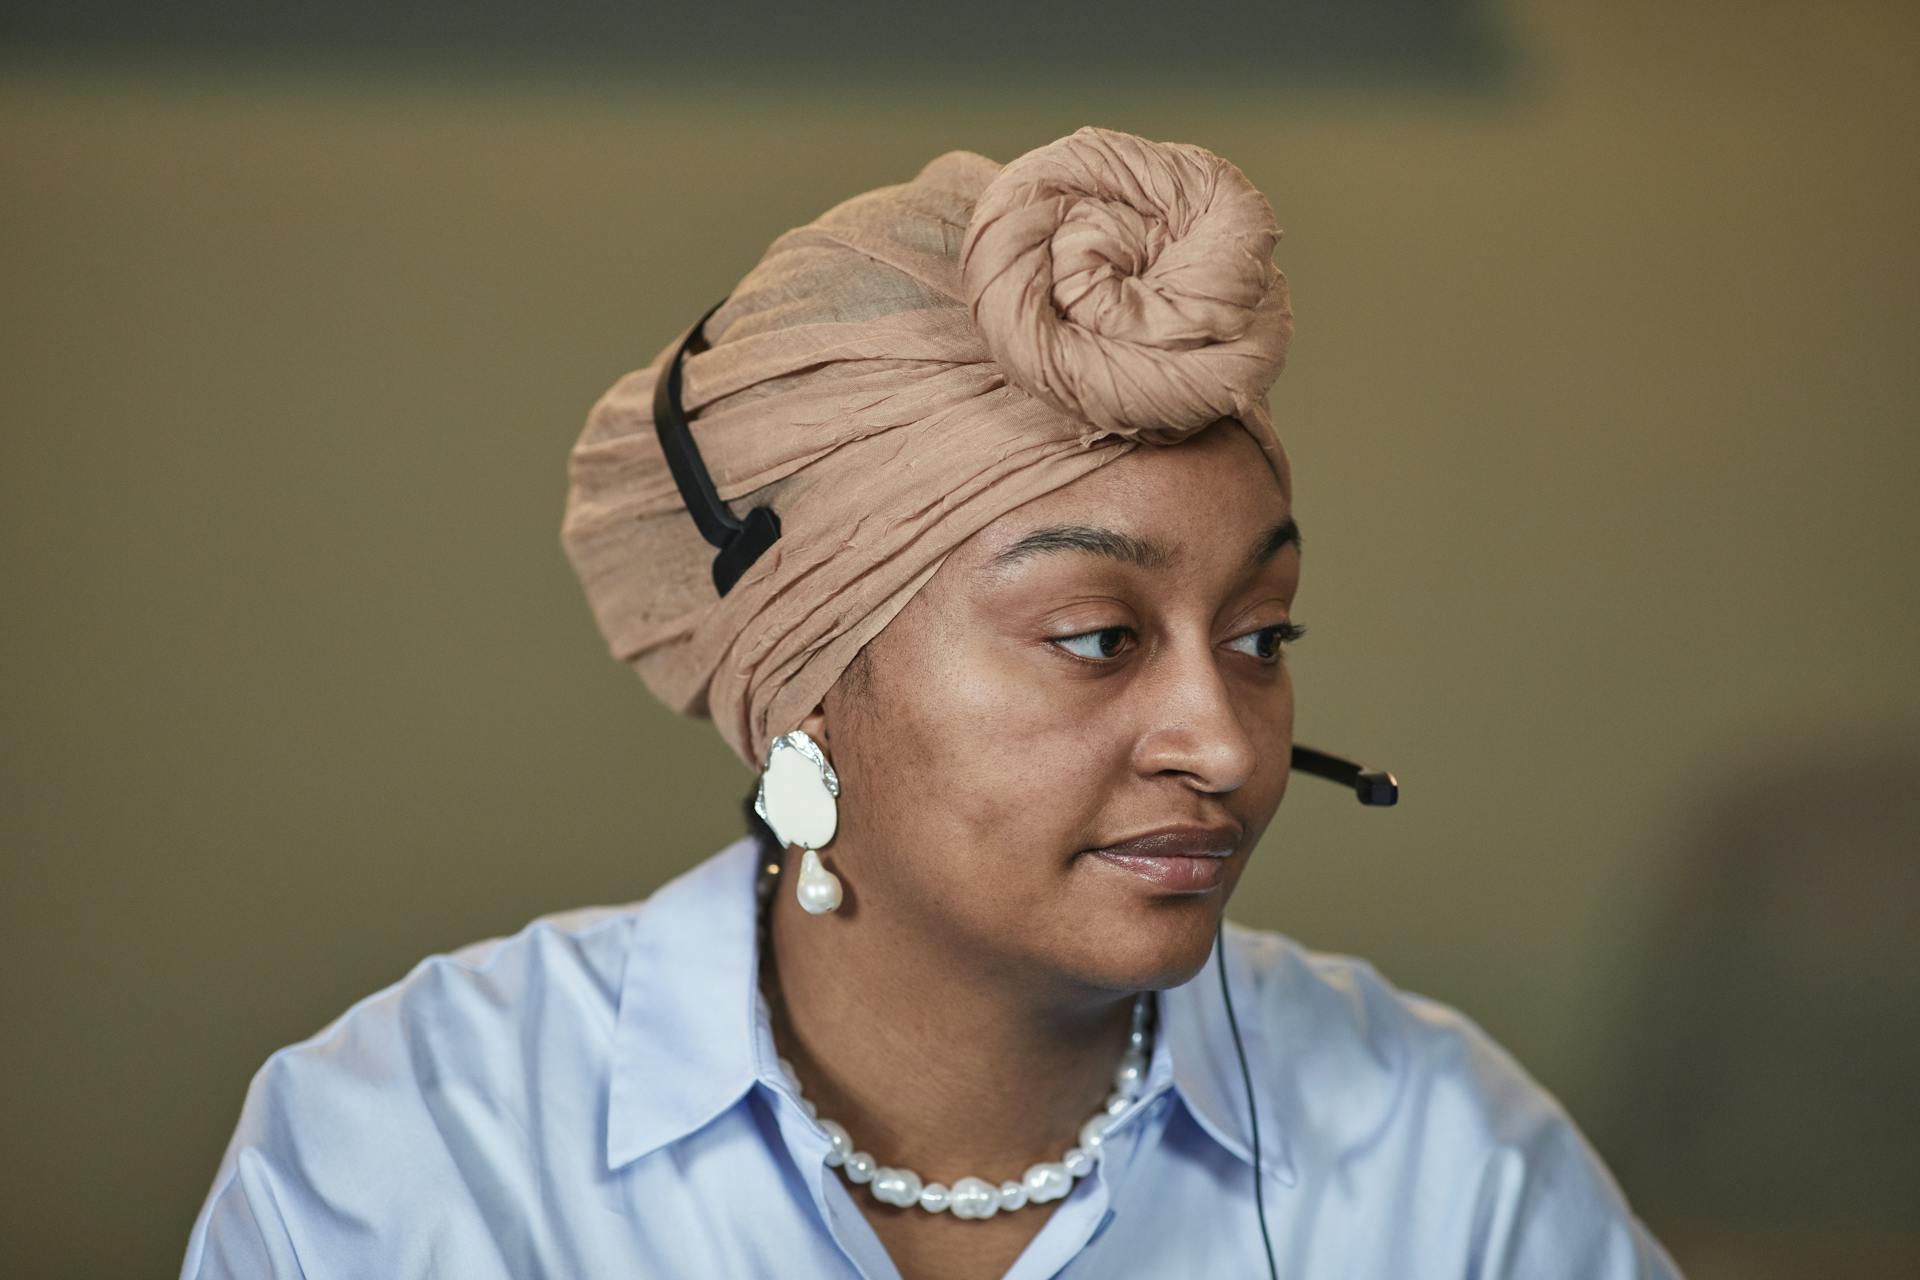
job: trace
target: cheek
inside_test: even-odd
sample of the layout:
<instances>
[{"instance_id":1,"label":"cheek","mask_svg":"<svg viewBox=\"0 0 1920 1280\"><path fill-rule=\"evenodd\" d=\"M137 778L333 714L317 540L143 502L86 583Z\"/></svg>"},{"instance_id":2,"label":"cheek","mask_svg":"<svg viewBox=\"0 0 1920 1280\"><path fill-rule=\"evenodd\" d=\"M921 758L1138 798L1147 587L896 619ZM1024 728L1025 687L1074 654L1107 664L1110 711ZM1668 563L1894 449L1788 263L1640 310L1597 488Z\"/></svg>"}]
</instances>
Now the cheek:
<instances>
[{"instance_id":1,"label":"cheek","mask_svg":"<svg viewBox=\"0 0 1920 1280\"><path fill-rule=\"evenodd\" d=\"M1250 807L1249 820L1265 824L1272 816L1289 786L1294 717L1294 701L1290 677L1283 664L1277 686L1259 700L1257 712L1249 718L1248 726L1259 753L1257 769L1248 786Z\"/></svg>"},{"instance_id":2,"label":"cheek","mask_svg":"<svg viewBox=\"0 0 1920 1280\"><path fill-rule=\"evenodd\" d=\"M947 661L918 670L896 666L879 701L879 733L862 749L863 763L885 800L874 818L898 839L960 842L1013 860L1066 842L1096 805L1111 763L1095 742L1081 708L1070 700L1072 680L1035 680L1031 668L990 647L949 644L937 647Z\"/></svg>"}]
</instances>

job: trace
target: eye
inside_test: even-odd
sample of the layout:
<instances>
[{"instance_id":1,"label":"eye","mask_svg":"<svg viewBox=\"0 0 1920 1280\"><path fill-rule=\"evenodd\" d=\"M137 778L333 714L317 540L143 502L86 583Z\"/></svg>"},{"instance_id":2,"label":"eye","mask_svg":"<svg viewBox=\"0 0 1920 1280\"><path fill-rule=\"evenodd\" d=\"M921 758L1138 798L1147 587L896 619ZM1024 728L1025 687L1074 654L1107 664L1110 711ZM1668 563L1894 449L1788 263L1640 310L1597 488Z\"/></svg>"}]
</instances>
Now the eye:
<instances>
[{"instance_id":1,"label":"eye","mask_svg":"<svg viewBox=\"0 0 1920 1280\"><path fill-rule=\"evenodd\" d=\"M1251 649L1240 649L1264 663L1276 665L1281 656L1280 646L1297 640L1305 634L1306 626L1288 622L1263 628L1237 638L1230 643L1237 648L1248 641L1252 642Z\"/></svg>"},{"instance_id":2,"label":"eye","mask_svg":"<svg viewBox=\"0 0 1920 1280\"><path fill-rule=\"evenodd\" d=\"M1131 633L1131 627L1114 626L1067 637L1056 638L1052 642L1079 658L1094 661L1102 661L1116 656L1125 640Z\"/></svg>"}]
</instances>

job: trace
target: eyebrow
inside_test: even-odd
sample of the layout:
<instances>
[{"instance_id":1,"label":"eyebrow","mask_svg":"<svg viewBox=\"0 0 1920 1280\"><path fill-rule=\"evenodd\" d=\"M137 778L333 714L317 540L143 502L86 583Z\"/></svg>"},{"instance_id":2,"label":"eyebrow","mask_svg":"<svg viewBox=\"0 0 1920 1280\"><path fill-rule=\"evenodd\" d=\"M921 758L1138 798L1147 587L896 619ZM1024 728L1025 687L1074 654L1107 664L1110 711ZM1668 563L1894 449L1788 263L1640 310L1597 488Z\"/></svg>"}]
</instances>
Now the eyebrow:
<instances>
[{"instance_id":1,"label":"eyebrow","mask_svg":"<svg viewBox=\"0 0 1920 1280\"><path fill-rule=\"evenodd\" d=\"M1266 563L1288 545L1292 545L1298 553L1303 551L1302 537L1297 523L1291 516L1275 525L1257 540L1248 558L1247 567L1252 568Z\"/></svg>"},{"instance_id":2,"label":"eyebrow","mask_svg":"<svg viewBox=\"0 0 1920 1280\"><path fill-rule=\"evenodd\" d=\"M1057 552L1075 552L1104 557L1145 569L1165 569L1172 561L1171 552L1161 543L1119 531L1094 526L1060 525L1040 528L1025 535L993 557L987 567L999 569L1039 555Z\"/></svg>"},{"instance_id":3,"label":"eyebrow","mask_svg":"<svg viewBox=\"0 0 1920 1280\"><path fill-rule=\"evenodd\" d=\"M1162 569L1171 565L1174 556L1163 543L1119 531L1095 526L1061 525L1035 529L992 557L986 567L995 571L1034 556L1058 552L1076 552L1104 557L1145 569ZM1297 522L1290 516L1259 535L1244 563L1250 569L1261 566L1289 544L1300 550L1303 544Z\"/></svg>"}]
</instances>

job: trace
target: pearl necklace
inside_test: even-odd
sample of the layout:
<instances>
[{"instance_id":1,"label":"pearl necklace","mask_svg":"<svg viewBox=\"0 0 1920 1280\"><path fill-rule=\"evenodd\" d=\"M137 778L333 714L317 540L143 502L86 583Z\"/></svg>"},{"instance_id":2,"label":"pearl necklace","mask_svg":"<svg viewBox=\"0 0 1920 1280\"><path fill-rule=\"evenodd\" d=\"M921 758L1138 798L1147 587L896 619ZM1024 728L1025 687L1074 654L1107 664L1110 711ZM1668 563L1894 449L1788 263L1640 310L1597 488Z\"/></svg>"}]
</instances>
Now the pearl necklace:
<instances>
[{"instance_id":1,"label":"pearl necklace","mask_svg":"<svg viewBox=\"0 0 1920 1280\"><path fill-rule=\"evenodd\" d=\"M817 1115L817 1106L803 1096L792 1064L782 1056L778 1062L804 1112L827 1134L831 1144L824 1163L840 1170L850 1184L867 1186L876 1200L901 1208L917 1206L930 1213L951 1212L955 1218L981 1220L1031 1204L1041 1204L1066 1197L1077 1179L1091 1172L1100 1158L1106 1129L1143 1093L1153 1040L1150 993L1144 991L1135 996L1128 1046L1113 1079L1114 1088L1102 1108L1081 1126L1078 1145L1068 1148L1060 1160L1033 1164L1021 1178L996 1183L973 1175L957 1179L952 1186L924 1181L912 1170L879 1165L870 1153L857 1149L844 1126ZM756 888L759 901L758 928L763 973L770 961L769 905L780 867L771 863L763 866Z\"/></svg>"}]
</instances>

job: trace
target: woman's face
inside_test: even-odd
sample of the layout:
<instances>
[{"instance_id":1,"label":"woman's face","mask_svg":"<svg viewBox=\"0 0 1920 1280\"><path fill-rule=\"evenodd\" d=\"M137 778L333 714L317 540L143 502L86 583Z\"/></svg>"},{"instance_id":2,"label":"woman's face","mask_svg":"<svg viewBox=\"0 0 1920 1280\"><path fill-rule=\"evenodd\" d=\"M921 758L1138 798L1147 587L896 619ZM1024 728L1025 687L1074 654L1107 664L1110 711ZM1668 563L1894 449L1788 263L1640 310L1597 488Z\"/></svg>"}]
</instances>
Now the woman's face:
<instances>
[{"instance_id":1,"label":"woman's face","mask_svg":"<svg viewBox=\"0 0 1920 1280\"><path fill-rule=\"evenodd\" d=\"M1224 420L1175 447L1145 446L1001 517L954 550L810 719L842 778L841 829L829 854L856 902L951 950L952 961L1005 974L1053 973L1065 980L1120 991L1179 984L1205 964L1223 908L1288 785L1294 699L1282 648L1301 571L1289 496L1244 428ZM1092 851L1170 828L1185 829L1226 857L1142 859L1157 879Z\"/></svg>"}]
</instances>

